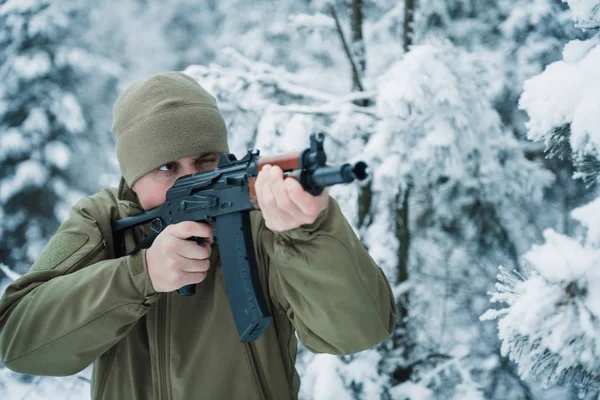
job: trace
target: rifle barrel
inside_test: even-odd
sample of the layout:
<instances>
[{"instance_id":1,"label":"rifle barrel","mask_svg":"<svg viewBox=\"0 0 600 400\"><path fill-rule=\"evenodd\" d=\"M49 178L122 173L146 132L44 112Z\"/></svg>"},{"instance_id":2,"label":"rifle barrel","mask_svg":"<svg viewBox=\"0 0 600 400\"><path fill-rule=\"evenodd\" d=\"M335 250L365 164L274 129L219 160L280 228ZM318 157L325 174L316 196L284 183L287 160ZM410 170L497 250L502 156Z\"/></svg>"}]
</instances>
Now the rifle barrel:
<instances>
[{"instance_id":1,"label":"rifle barrel","mask_svg":"<svg viewBox=\"0 0 600 400\"><path fill-rule=\"evenodd\" d=\"M366 179L368 175L366 171L367 167L366 163L360 161L353 165L348 163L346 163L340 166L329 166L317 168L308 178L313 185L324 187L330 186L343 183L349 183L355 180L362 180Z\"/></svg>"}]
</instances>

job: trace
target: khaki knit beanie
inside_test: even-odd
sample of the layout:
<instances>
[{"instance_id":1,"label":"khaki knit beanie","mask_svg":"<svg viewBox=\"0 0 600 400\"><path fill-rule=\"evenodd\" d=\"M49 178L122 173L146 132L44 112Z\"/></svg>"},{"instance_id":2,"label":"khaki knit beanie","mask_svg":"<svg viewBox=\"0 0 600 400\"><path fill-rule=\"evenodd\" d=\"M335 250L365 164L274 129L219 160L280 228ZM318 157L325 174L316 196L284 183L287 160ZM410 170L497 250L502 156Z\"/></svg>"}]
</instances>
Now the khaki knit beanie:
<instances>
[{"instance_id":1,"label":"khaki knit beanie","mask_svg":"<svg viewBox=\"0 0 600 400\"><path fill-rule=\"evenodd\" d=\"M135 83L119 96L113 108L113 131L116 135L116 152L122 175L130 188L141 177L156 168L181 158L209 152L229 153L227 141L226 125L214 98L192 78L180 72L165 72L156 74Z\"/></svg>"}]
</instances>

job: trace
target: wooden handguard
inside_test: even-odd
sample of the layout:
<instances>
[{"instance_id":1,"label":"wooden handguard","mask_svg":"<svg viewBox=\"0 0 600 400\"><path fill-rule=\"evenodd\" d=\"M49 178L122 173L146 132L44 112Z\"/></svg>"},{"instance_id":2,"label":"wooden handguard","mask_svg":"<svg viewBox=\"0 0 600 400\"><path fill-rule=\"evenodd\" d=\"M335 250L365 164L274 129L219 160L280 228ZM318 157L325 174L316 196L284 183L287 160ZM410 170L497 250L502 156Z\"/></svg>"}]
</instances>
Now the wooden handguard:
<instances>
[{"instance_id":1,"label":"wooden handguard","mask_svg":"<svg viewBox=\"0 0 600 400\"><path fill-rule=\"evenodd\" d=\"M290 172L299 170L300 166L300 159L302 152L295 152L278 155L261 157L258 163L258 172L260 172L265 165L279 166L283 171L285 176L295 178L297 179L298 173L290 173ZM249 177L248 180L250 195L250 201L256 209L260 209L258 203L256 196L255 185L256 177Z\"/></svg>"}]
</instances>

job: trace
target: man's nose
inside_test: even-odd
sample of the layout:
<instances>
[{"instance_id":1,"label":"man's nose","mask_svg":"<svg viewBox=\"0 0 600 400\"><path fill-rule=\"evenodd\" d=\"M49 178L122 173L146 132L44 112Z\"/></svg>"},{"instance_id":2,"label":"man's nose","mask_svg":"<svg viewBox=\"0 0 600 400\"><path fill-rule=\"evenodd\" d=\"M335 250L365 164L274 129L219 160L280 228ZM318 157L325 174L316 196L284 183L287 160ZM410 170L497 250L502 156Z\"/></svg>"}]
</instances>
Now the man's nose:
<instances>
[{"instance_id":1,"label":"man's nose","mask_svg":"<svg viewBox=\"0 0 600 400\"><path fill-rule=\"evenodd\" d=\"M181 170L181 176L183 176L193 174L199 172L197 167L196 167L195 163L191 164L186 164Z\"/></svg>"}]
</instances>

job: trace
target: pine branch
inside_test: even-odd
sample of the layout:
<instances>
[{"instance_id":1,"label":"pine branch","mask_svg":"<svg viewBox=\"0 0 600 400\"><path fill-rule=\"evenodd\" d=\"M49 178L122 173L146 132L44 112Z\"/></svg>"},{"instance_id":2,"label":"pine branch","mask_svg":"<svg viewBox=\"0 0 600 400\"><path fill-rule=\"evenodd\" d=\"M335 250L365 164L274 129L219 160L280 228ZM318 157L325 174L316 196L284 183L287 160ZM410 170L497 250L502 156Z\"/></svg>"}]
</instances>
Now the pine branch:
<instances>
[{"instance_id":1,"label":"pine branch","mask_svg":"<svg viewBox=\"0 0 600 400\"><path fill-rule=\"evenodd\" d=\"M5 55L5 60L0 67L0 82L5 82L9 71L13 64L14 59L17 54L17 48L21 43L16 40L10 44L4 51Z\"/></svg>"},{"instance_id":2,"label":"pine branch","mask_svg":"<svg viewBox=\"0 0 600 400\"><path fill-rule=\"evenodd\" d=\"M573 152L570 144L571 132L571 124L567 123L553 129L547 139L545 151L548 157L554 158L555 157L561 160L570 160L577 171L576 178L581 178L588 188L600 180L600 159L597 152Z\"/></svg>"},{"instance_id":3,"label":"pine branch","mask_svg":"<svg viewBox=\"0 0 600 400\"><path fill-rule=\"evenodd\" d=\"M285 78L280 80L293 85L297 85L301 86L303 82L296 79L298 75L289 72L281 68L276 68L269 64L252 60L248 58L232 47L227 47L223 50L223 54L231 58L238 64L246 68L250 71L261 77L263 79L271 78L271 80L279 76ZM322 96L326 97L331 96L325 92L320 92L315 90L314 95L316 97Z\"/></svg>"},{"instance_id":4,"label":"pine branch","mask_svg":"<svg viewBox=\"0 0 600 400\"><path fill-rule=\"evenodd\" d=\"M312 106L293 104L282 106L277 106L270 108L271 111L296 113L315 114L334 114L341 111L340 106L347 103L352 103L357 100L369 99L375 97L377 93L376 91L371 91L367 92L353 92L347 95L342 96L327 103L319 105ZM353 111L370 115L377 118L377 113L374 109L366 107L360 107L353 104L351 106Z\"/></svg>"},{"instance_id":5,"label":"pine branch","mask_svg":"<svg viewBox=\"0 0 600 400\"><path fill-rule=\"evenodd\" d=\"M420 377L419 381L427 385L441 373L447 370L452 367L456 366L460 364L462 360L468 356L468 354L457 356L448 356L441 354L441 359L445 359L445 361L439 365L434 368L433 370L429 371L421 377Z\"/></svg>"},{"instance_id":6,"label":"pine branch","mask_svg":"<svg viewBox=\"0 0 600 400\"><path fill-rule=\"evenodd\" d=\"M579 154L575 155L573 162L574 166L578 172L578 176L582 178L587 188L600 181L600 159L598 155L594 153L589 154Z\"/></svg>"},{"instance_id":7,"label":"pine branch","mask_svg":"<svg viewBox=\"0 0 600 400\"><path fill-rule=\"evenodd\" d=\"M502 342L502 354L516 363L519 368L519 374L522 378L540 380L544 387L566 384L575 384L581 394L600 389L600 379L595 361L584 355L582 346L590 348L591 354L594 354L593 336L585 333L571 333L564 338L564 347L559 349L549 347L548 337L554 330L551 322L547 325L543 322L525 334L521 325L522 314L523 298L528 290L542 290L540 284L556 287L560 294L551 298L557 309L552 318L546 317L543 321L558 321L557 314L573 317L579 313L587 314L594 324L595 317L580 299L587 295L587 286L580 286L577 281L559 283L548 280L539 272L534 273L534 277L527 280L516 271L510 272L501 266L495 293L491 293L493 302L505 302L508 306L500 310L488 310L480 319L499 319L500 338ZM578 323L565 317L559 320ZM530 283L532 279L537 279L537 283ZM531 307L540 306L532 302ZM517 309L512 309L515 304ZM510 322L505 322L508 317ZM585 320L579 316L579 320Z\"/></svg>"},{"instance_id":8,"label":"pine branch","mask_svg":"<svg viewBox=\"0 0 600 400\"><path fill-rule=\"evenodd\" d=\"M582 365L578 364L567 368L563 366L564 361L560 356L545 349L540 353L540 340L531 343L529 338L518 334L511 343L513 350L511 350L510 358L516 361L520 360L524 357L531 357L532 353L537 355L528 370L520 372L521 376L527 378L529 377L543 381L544 386L572 384L579 390L580 395L584 395L589 392L595 392L600 390L600 375L585 369Z\"/></svg>"},{"instance_id":9,"label":"pine branch","mask_svg":"<svg viewBox=\"0 0 600 400\"><path fill-rule=\"evenodd\" d=\"M576 23L576 26L581 29L585 29L594 30L600 29L600 25L596 22L600 13L600 4L596 4L592 9L588 18L587 21L580 21Z\"/></svg>"},{"instance_id":10,"label":"pine branch","mask_svg":"<svg viewBox=\"0 0 600 400\"><path fill-rule=\"evenodd\" d=\"M546 152L549 157L556 157L560 159L570 159L571 151L570 145L571 127L570 123L554 128L551 133L546 145Z\"/></svg>"},{"instance_id":11,"label":"pine branch","mask_svg":"<svg viewBox=\"0 0 600 400\"><path fill-rule=\"evenodd\" d=\"M229 75L232 79L235 78L247 83L247 87L254 82L263 86L272 86L281 92L293 96L307 98L325 102L329 102L337 100L338 96L333 94L308 87L305 83L298 80L296 76L280 69L275 68L266 64L253 61L244 56L234 49L230 48L225 48L222 53L232 58L235 63L244 67L246 71L234 68L227 69L213 66L209 67L198 65L194 65L186 68L183 72L199 80L204 79L208 76L220 77L225 73Z\"/></svg>"},{"instance_id":12,"label":"pine branch","mask_svg":"<svg viewBox=\"0 0 600 400\"><path fill-rule=\"evenodd\" d=\"M271 108L270 111L281 112L297 113L304 114L323 114L321 115L335 114L340 112L339 106L330 103L325 105L317 106L291 105L285 106L280 106ZM357 107L352 109L358 113L362 113L376 117L377 115L376 111L368 109L364 110Z\"/></svg>"}]
</instances>

